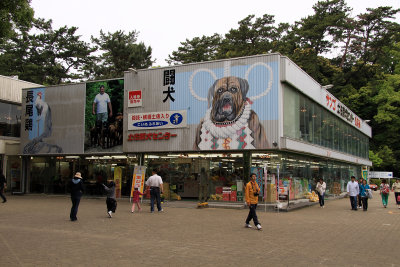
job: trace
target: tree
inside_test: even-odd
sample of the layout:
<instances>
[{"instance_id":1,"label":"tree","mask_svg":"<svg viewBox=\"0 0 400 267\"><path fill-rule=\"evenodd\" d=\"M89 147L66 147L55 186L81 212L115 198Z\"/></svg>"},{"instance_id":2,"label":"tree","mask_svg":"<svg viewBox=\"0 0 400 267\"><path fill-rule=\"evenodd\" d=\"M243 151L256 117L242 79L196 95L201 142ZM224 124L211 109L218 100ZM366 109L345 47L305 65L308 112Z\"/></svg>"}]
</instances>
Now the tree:
<instances>
[{"instance_id":1,"label":"tree","mask_svg":"<svg viewBox=\"0 0 400 267\"><path fill-rule=\"evenodd\" d=\"M348 19L351 8L348 7L344 0L329 0L325 1L320 1L316 4L313 7L315 13L312 15L302 19L298 22L295 23L295 32L298 38L301 48L309 48L314 50L316 55L320 55L328 52L335 47L335 43L343 40L343 30L348 27Z\"/></svg>"},{"instance_id":2,"label":"tree","mask_svg":"<svg viewBox=\"0 0 400 267\"><path fill-rule=\"evenodd\" d=\"M51 21L45 21L42 19L35 19L33 23L33 28L35 33L32 34L27 31L23 31L10 39L0 47L0 72L4 75L18 75L21 79L32 82L45 85L53 85L72 81L83 78L83 67L95 59L90 55L95 49L91 48L90 45L80 40L80 36L76 35L77 28L64 26L56 30L52 30Z\"/></svg>"},{"instance_id":3,"label":"tree","mask_svg":"<svg viewBox=\"0 0 400 267\"><path fill-rule=\"evenodd\" d=\"M34 11L30 6L30 0L2 0L0 3L0 43L5 41L15 35L17 29L29 29L33 20Z\"/></svg>"},{"instance_id":4,"label":"tree","mask_svg":"<svg viewBox=\"0 0 400 267\"><path fill-rule=\"evenodd\" d=\"M190 40L187 38L185 42L181 42L181 46L179 47L177 51L173 51L172 55L168 55L168 60L166 60L169 65L174 64L182 63L183 64L194 62L199 62L212 60L217 59L217 52L221 43L222 38L219 34L215 34L211 36L196 37Z\"/></svg>"},{"instance_id":5,"label":"tree","mask_svg":"<svg viewBox=\"0 0 400 267\"><path fill-rule=\"evenodd\" d=\"M383 161L379 156L376 152L375 154L371 149L369 152L369 158L372 162L372 168L378 167L378 169L381 165Z\"/></svg>"},{"instance_id":6,"label":"tree","mask_svg":"<svg viewBox=\"0 0 400 267\"><path fill-rule=\"evenodd\" d=\"M117 31L113 33L108 32L107 35L100 30L100 38L91 38L98 50L103 52L91 65L86 66L86 72L89 77L98 79L122 77L124 72L130 68L141 69L151 67L154 61L151 60L152 50L150 46L147 48L143 42L136 44L138 34L135 30L126 34L122 31Z\"/></svg>"},{"instance_id":7,"label":"tree","mask_svg":"<svg viewBox=\"0 0 400 267\"><path fill-rule=\"evenodd\" d=\"M238 22L239 26L238 29L232 29L225 35L218 52L218 58L229 58L261 54L271 52L273 47L273 42L279 38L278 33L274 25L275 21L273 15L266 14L259 18L255 18L255 15L250 15Z\"/></svg>"}]
</instances>

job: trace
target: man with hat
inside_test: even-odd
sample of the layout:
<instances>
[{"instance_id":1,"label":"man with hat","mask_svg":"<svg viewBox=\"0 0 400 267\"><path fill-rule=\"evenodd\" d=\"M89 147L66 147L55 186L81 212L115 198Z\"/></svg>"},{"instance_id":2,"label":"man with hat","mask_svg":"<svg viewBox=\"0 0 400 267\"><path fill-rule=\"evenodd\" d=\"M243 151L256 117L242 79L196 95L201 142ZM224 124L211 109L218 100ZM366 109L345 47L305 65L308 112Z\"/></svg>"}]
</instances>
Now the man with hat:
<instances>
[{"instance_id":1,"label":"man with hat","mask_svg":"<svg viewBox=\"0 0 400 267\"><path fill-rule=\"evenodd\" d=\"M70 220L72 221L76 221L77 219L76 215L77 215L80 200L84 191L83 186L82 177L80 172L77 172L70 182L71 196L72 206L70 214Z\"/></svg>"}]
</instances>

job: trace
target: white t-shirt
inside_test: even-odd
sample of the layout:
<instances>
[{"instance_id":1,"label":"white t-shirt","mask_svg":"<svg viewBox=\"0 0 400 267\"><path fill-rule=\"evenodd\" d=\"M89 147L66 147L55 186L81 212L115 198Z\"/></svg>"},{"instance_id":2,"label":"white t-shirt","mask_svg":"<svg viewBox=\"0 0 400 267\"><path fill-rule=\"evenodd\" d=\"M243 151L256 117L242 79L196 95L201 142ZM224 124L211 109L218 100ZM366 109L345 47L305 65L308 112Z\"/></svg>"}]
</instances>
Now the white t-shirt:
<instances>
[{"instance_id":1,"label":"white t-shirt","mask_svg":"<svg viewBox=\"0 0 400 267\"><path fill-rule=\"evenodd\" d=\"M348 192L350 196L357 196L359 193L359 185L355 180L354 182L350 181L349 183L348 181L347 188L347 192Z\"/></svg>"},{"instance_id":2,"label":"white t-shirt","mask_svg":"<svg viewBox=\"0 0 400 267\"><path fill-rule=\"evenodd\" d=\"M100 94L97 94L94 100L94 104L95 102L97 106L97 114L100 113L106 113L108 112L107 107L107 103L111 102L110 101L109 95L106 93L102 94L98 93Z\"/></svg>"},{"instance_id":3,"label":"white t-shirt","mask_svg":"<svg viewBox=\"0 0 400 267\"><path fill-rule=\"evenodd\" d=\"M160 187L161 184L163 184L162 178L159 175L155 174L150 177L149 178L146 182L146 186L155 187Z\"/></svg>"}]
</instances>

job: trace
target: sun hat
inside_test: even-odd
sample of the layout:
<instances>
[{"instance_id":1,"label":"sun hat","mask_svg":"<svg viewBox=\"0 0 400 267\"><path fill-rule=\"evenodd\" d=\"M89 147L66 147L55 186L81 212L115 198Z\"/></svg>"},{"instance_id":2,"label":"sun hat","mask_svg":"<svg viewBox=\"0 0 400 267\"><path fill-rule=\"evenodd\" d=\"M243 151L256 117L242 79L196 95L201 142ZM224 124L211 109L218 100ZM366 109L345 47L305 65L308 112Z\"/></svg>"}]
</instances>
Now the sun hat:
<instances>
[{"instance_id":1,"label":"sun hat","mask_svg":"<svg viewBox=\"0 0 400 267\"><path fill-rule=\"evenodd\" d=\"M77 172L74 177L81 179L82 179L81 173L79 172Z\"/></svg>"}]
</instances>

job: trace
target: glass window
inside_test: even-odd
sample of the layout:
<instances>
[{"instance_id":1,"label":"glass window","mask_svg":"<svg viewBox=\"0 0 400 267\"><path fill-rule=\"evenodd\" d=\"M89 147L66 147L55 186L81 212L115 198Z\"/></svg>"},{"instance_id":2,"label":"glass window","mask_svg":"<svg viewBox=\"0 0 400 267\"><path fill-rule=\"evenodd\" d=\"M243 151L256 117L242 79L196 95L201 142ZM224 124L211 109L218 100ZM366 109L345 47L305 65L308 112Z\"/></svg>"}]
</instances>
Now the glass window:
<instances>
[{"instance_id":1,"label":"glass window","mask_svg":"<svg viewBox=\"0 0 400 267\"><path fill-rule=\"evenodd\" d=\"M5 136L20 137L21 117L21 105L13 104L4 102L0 102L0 136Z\"/></svg>"},{"instance_id":2,"label":"glass window","mask_svg":"<svg viewBox=\"0 0 400 267\"><path fill-rule=\"evenodd\" d=\"M159 170L158 174L162 177L164 184L164 197L170 200L193 199L198 199L201 187L203 186L212 201L243 201L243 194L245 183L249 177L244 177L244 153L228 154L178 154L156 153L158 154L150 154L146 155L145 164L147 167L147 177L151 176L151 170L155 168ZM229 193L228 199L224 192L224 191Z\"/></svg>"},{"instance_id":3,"label":"glass window","mask_svg":"<svg viewBox=\"0 0 400 267\"><path fill-rule=\"evenodd\" d=\"M368 158L368 146L369 138L340 118L290 87L286 86L284 97L284 136L293 138L332 149L364 158Z\"/></svg>"},{"instance_id":4,"label":"glass window","mask_svg":"<svg viewBox=\"0 0 400 267\"><path fill-rule=\"evenodd\" d=\"M320 106L316 104L314 104L313 107L313 111L314 111L312 115L313 121L313 143L319 145L321 145L321 141L322 127L321 122L322 124L322 111Z\"/></svg>"},{"instance_id":5,"label":"glass window","mask_svg":"<svg viewBox=\"0 0 400 267\"><path fill-rule=\"evenodd\" d=\"M308 116L306 99L304 96L300 96L300 114L299 112L300 120L300 139L304 141L307 141L308 139L309 131Z\"/></svg>"},{"instance_id":6,"label":"glass window","mask_svg":"<svg viewBox=\"0 0 400 267\"><path fill-rule=\"evenodd\" d=\"M286 86L284 92L284 136L293 138L298 139L300 138L300 132L299 127L300 123L299 121L300 117L299 115L300 111L299 94L292 89Z\"/></svg>"}]
</instances>

